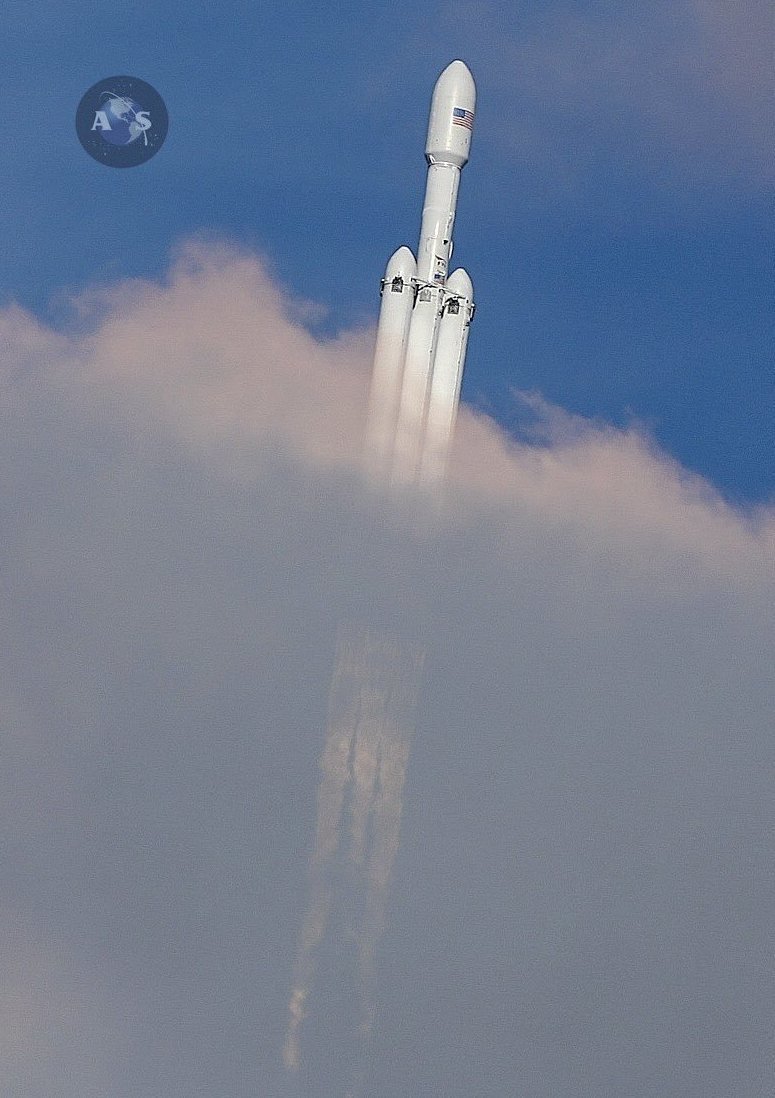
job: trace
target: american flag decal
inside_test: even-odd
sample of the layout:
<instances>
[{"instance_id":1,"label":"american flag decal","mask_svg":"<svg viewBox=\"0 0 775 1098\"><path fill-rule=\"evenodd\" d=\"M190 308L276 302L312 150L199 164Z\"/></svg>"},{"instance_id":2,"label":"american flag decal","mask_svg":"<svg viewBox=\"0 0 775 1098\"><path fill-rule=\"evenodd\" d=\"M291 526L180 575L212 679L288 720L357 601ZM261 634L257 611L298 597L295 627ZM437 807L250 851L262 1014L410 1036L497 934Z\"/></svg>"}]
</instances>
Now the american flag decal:
<instances>
[{"instance_id":1,"label":"american flag decal","mask_svg":"<svg viewBox=\"0 0 775 1098\"><path fill-rule=\"evenodd\" d=\"M453 124L459 125L464 127L470 131L472 131L474 117L473 112L457 107L453 108Z\"/></svg>"}]
</instances>

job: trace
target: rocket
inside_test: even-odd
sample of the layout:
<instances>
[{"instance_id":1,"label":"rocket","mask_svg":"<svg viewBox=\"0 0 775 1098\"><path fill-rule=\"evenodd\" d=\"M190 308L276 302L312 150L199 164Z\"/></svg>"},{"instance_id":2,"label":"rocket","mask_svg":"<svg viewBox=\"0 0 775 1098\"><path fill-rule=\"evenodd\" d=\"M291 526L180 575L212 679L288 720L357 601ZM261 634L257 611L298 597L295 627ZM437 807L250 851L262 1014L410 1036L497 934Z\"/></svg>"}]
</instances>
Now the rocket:
<instances>
[{"instance_id":1,"label":"rocket","mask_svg":"<svg viewBox=\"0 0 775 1098\"><path fill-rule=\"evenodd\" d=\"M461 267L448 274L460 174L469 157L477 89L465 63L455 59L440 75L433 91L425 152L428 168L417 257L404 245L390 257L381 286L381 298L366 435L366 458L372 477L377 483L434 488L442 482L458 405L469 329L474 312L473 289L469 276Z\"/></svg>"}]
</instances>

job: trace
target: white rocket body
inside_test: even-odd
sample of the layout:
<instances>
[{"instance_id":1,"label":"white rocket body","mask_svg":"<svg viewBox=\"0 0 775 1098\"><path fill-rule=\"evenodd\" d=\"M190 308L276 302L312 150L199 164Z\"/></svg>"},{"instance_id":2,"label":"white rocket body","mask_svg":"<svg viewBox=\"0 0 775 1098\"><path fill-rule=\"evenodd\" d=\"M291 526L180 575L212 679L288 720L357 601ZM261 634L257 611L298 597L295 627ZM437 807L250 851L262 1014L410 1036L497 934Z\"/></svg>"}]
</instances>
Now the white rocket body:
<instances>
[{"instance_id":1,"label":"white rocket body","mask_svg":"<svg viewBox=\"0 0 775 1098\"><path fill-rule=\"evenodd\" d=\"M469 327L474 310L472 281L462 268L448 275L460 174L469 157L476 96L474 81L465 63L456 59L440 75L433 92L425 153L428 170L417 259L403 246L390 258L383 283L367 433L367 459L375 480L401 486L420 485L433 488L443 479L459 398Z\"/></svg>"}]
</instances>

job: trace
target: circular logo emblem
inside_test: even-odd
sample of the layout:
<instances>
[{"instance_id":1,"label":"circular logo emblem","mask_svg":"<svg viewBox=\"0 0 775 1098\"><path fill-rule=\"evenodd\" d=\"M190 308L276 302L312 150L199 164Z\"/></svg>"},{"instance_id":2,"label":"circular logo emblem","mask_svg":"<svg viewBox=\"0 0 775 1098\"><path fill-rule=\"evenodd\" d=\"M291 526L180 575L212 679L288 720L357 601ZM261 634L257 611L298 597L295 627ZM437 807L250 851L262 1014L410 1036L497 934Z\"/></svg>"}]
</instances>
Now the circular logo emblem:
<instances>
[{"instance_id":1,"label":"circular logo emblem","mask_svg":"<svg viewBox=\"0 0 775 1098\"><path fill-rule=\"evenodd\" d=\"M79 103L76 114L76 131L82 146L95 160L112 167L129 167L144 163L156 154L165 140L168 128L168 114L163 100L152 86L133 76L116 76L101 80L86 92Z\"/></svg>"}]
</instances>

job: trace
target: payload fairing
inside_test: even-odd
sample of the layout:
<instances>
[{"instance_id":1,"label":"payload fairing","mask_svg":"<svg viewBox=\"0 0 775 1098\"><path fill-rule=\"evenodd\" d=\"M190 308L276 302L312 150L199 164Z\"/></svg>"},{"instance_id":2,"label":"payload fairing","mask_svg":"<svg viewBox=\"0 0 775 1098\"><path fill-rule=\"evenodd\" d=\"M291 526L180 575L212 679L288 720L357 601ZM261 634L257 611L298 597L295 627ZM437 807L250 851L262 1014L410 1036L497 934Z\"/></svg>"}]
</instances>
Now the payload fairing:
<instances>
[{"instance_id":1,"label":"payload fairing","mask_svg":"<svg viewBox=\"0 0 775 1098\"><path fill-rule=\"evenodd\" d=\"M469 158L476 94L473 78L465 63L455 59L443 72L434 87L425 152L428 170L417 260L405 245L390 257L382 284L382 299L377 335L367 431L367 460L375 480L401 486L420 485L431 489L442 481L459 399L469 328L474 311L473 286L462 267L448 274L460 173Z\"/></svg>"}]
</instances>

